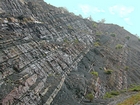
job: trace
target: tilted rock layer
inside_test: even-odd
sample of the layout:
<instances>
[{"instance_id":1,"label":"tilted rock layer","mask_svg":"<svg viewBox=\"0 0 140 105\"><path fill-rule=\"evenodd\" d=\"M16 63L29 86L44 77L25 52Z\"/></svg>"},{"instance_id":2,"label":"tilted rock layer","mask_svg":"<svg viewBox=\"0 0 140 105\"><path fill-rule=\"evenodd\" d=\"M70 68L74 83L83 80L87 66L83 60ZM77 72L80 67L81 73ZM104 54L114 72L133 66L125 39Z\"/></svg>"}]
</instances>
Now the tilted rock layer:
<instances>
[{"instance_id":1,"label":"tilted rock layer","mask_svg":"<svg viewBox=\"0 0 140 105\"><path fill-rule=\"evenodd\" d=\"M127 89L131 84L140 84L140 45L139 47L140 42L137 38L119 26L111 24L97 23L93 21L77 16L63 8L58 8L46 3L42 0L0 0L0 103L3 105L69 105L90 105L94 103L96 105L100 104L105 105L110 102L102 99L106 92L113 90ZM87 97L88 93L94 95L94 100L91 102L88 101ZM118 43L122 48L117 47ZM115 33L115 36L111 35Z\"/></svg>"}]
</instances>

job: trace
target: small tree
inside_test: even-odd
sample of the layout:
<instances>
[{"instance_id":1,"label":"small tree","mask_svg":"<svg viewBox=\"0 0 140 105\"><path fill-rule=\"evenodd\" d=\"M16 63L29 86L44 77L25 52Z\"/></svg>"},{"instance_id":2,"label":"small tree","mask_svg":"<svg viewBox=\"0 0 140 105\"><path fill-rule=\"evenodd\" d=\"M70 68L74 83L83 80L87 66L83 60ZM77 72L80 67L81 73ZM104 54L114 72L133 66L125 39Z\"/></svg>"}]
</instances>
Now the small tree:
<instances>
[{"instance_id":1,"label":"small tree","mask_svg":"<svg viewBox=\"0 0 140 105\"><path fill-rule=\"evenodd\" d=\"M92 17L91 16L91 15L87 18L91 21L93 21Z\"/></svg>"},{"instance_id":2,"label":"small tree","mask_svg":"<svg viewBox=\"0 0 140 105\"><path fill-rule=\"evenodd\" d=\"M93 27L96 28L97 28L97 24L95 23L93 23Z\"/></svg>"},{"instance_id":3,"label":"small tree","mask_svg":"<svg viewBox=\"0 0 140 105\"><path fill-rule=\"evenodd\" d=\"M105 23L106 20L105 19L101 19L100 21L99 19L99 23Z\"/></svg>"},{"instance_id":4,"label":"small tree","mask_svg":"<svg viewBox=\"0 0 140 105\"><path fill-rule=\"evenodd\" d=\"M78 17L83 18L81 14L78 15L80 16Z\"/></svg>"},{"instance_id":5,"label":"small tree","mask_svg":"<svg viewBox=\"0 0 140 105\"><path fill-rule=\"evenodd\" d=\"M66 12L68 12L68 9L65 7L59 7L60 9Z\"/></svg>"}]
</instances>

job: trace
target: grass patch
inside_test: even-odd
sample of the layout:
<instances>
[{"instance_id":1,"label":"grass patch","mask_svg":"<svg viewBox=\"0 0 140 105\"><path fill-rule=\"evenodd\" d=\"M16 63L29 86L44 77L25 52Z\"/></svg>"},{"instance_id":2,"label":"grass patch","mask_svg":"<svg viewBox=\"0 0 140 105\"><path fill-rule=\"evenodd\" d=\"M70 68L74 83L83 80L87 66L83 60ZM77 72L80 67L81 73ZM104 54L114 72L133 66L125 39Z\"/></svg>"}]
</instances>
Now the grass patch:
<instances>
[{"instance_id":1,"label":"grass patch","mask_svg":"<svg viewBox=\"0 0 140 105\"><path fill-rule=\"evenodd\" d=\"M140 85L134 85L128 90L131 91L140 91Z\"/></svg>"},{"instance_id":2,"label":"grass patch","mask_svg":"<svg viewBox=\"0 0 140 105\"><path fill-rule=\"evenodd\" d=\"M98 72L92 71L91 74L97 76L98 76Z\"/></svg>"},{"instance_id":3,"label":"grass patch","mask_svg":"<svg viewBox=\"0 0 140 105\"><path fill-rule=\"evenodd\" d=\"M134 105L138 102L140 101L140 92L137 94L132 96L121 103L117 104L120 105Z\"/></svg>"},{"instance_id":4,"label":"grass patch","mask_svg":"<svg viewBox=\"0 0 140 105\"><path fill-rule=\"evenodd\" d=\"M104 96L104 98L111 98L120 94L118 91L110 91L112 92L107 92Z\"/></svg>"}]
</instances>

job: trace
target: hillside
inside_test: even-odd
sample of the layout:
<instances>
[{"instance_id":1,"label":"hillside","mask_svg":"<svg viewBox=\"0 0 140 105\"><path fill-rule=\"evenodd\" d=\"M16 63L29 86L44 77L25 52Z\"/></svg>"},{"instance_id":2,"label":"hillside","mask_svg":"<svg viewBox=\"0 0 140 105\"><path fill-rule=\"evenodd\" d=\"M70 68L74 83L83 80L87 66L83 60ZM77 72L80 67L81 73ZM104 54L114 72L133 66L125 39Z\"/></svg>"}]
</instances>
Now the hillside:
<instances>
[{"instance_id":1,"label":"hillside","mask_svg":"<svg viewBox=\"0 0 140 105\"><path fill-rule=\"evenodd\" d=\"M58 8L46 3L42 0L0 0L0 101L1 105L108 105L115 105L125 100L140 91L140 42L137 37L133 35L126 30L124 28L114 24L97 23L88 19L84 19L69 12L63 8Z\"/></svg>"}]
</instances>

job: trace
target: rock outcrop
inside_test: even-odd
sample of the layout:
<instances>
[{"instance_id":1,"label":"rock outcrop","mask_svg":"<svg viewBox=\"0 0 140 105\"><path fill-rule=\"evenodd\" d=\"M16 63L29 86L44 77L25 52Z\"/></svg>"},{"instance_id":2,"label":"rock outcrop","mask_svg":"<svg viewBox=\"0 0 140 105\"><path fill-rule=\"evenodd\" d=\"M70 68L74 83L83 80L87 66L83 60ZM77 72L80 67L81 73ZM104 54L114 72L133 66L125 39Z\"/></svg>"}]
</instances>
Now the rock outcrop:
<instances>
[{"instance_id":1,"label":"rock outcrop","mask_svg":"<svg viewBox=\"0 0 140 105\"><path fill-rule=\"evenodd\" d=\"M63 8L58 8L46 3L42 0L0 0L0 70L0 103L3 105L69 105L90 105L94 103L97 105L106 105L112 100L104 100L103 97L107 91L126 89L131 85L136 84L140 84L140 46L139 47L140 42L136 37L117 25L100 23L84 19L69 12ZM87 97L88 93L94 95L94 99L91 103ZM110 34L116 35L114 36Z\"/></svg>"}]
</instances>

